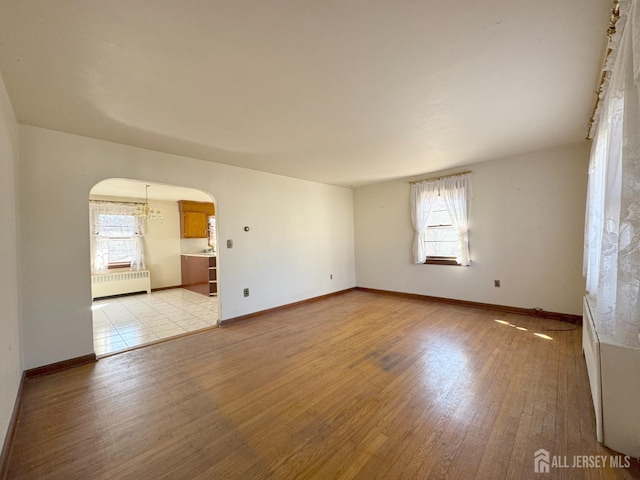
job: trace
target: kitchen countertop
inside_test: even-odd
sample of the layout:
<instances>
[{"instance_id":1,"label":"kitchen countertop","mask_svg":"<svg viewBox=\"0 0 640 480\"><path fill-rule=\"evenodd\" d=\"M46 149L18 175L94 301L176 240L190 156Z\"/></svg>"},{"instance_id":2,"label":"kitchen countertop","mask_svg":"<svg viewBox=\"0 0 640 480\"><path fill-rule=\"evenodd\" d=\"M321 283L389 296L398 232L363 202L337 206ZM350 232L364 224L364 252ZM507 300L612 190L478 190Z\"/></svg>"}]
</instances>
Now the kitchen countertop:
<instances>
[{"instance_id":1,"label":"kitchen countertop","mask_svg":"<svg viewBox=\"0 0 640 480\"><path fill-rule=\"evenodd\" d=\"M186 256L205 257L216 257L216 252L208 253L200 252L202 253L181 253L182 256Z\"/></svg>"}]
</instances>

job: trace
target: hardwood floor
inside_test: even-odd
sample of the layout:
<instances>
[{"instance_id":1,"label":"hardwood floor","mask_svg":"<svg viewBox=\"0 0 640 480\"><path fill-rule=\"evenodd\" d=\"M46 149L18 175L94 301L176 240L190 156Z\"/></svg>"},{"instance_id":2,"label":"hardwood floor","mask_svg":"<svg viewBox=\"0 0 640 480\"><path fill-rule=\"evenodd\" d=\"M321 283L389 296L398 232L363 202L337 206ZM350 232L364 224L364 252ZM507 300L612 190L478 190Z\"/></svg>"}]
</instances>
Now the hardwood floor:
<instances>
[{"instance_id":1,"label":"hardwood floor","mask_svg":"<svg viewBox=\"0 0 640 480\"><path fill-rule=\"evenodd\" d=\"M569 465L574 455L615 455L596 442L588 382L580 345L581 329L562 322L356 291L270 314L226 328L213 330L102 359L94 364L27 381L9 468L9 479L310 479L365 479L634 478L640 478L640 467L635 460L629 469L593 468L552 468L550 475L534 474L534 452L542 447L554 455L566 456ZM544 333L553 339L540 338L533 333Z\"/></svg>"}]
</instances>

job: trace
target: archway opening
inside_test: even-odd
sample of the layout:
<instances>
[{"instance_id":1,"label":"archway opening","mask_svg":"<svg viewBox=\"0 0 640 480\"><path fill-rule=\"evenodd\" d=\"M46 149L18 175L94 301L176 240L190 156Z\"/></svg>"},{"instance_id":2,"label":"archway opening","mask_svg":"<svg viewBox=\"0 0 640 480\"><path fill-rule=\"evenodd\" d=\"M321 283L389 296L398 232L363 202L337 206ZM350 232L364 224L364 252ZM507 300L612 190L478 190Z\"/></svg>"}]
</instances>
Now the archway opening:
<instances>
[{"instance_id":1,"label":"archway opening","mask_svg":"<svg viewBox=\"0 0 640 480\"><path fill-rule=\"evenodd\" d=\"M97 183L91 190L89 198L90 222L92 314L95 353L99 357L121 352L199 331L217 327L220 319L217 230L217 202L211 194L196 189L136 180L111 178Z\"/></svg>"}]
</instances>

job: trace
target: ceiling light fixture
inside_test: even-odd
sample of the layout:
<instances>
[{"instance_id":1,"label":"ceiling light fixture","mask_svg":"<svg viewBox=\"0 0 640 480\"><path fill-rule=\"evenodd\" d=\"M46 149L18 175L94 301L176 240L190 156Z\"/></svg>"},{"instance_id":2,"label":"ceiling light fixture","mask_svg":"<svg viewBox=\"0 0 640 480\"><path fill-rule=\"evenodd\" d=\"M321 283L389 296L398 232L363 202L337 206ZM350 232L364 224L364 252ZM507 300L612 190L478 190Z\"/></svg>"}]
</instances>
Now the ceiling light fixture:
<instances>
[{"instance_id":1,"label":"ceiling light fixture","mask_svg":"<svg viewBox=\"0 0 640 480\"><path fill-rule=\"evenodd\" d=\"M145 185L145 204L139 204L133 214L134 216L141 217L145 219L158 219L163 218L163 216L158 208L154 208L149 206L148 199L148 189L151 185Z\"/></svg>"}]
</instances>

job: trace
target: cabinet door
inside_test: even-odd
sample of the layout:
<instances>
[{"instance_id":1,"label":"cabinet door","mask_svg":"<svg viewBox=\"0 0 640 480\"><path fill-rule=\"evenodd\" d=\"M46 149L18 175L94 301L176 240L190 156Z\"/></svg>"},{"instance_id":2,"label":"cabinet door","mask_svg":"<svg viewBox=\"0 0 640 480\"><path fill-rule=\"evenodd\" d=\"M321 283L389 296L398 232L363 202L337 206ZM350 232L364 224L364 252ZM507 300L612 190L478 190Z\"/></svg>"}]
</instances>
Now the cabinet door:
<instances>
[{"instance_id":1,"label":"cabinet door","mask_svg":"<svg viewBox=\"0 0 640 480\"><path fill-rule=\"evenodd\" d=\"M208 218L206 214L201 212L182 212L182 227L183 238L208 238Z\"/></svg>"},{"instance_id":2,"label":"cabinet door","mask_svg":"<svg viewBox=\"0 0 640 480\"><path fill-rule=\"evenodd\" d=\"M207 258L203 257L187 256L181 256L182 278L182 287L204 295L209 295L209 271Z\"/></svg>"}]
</instances>

